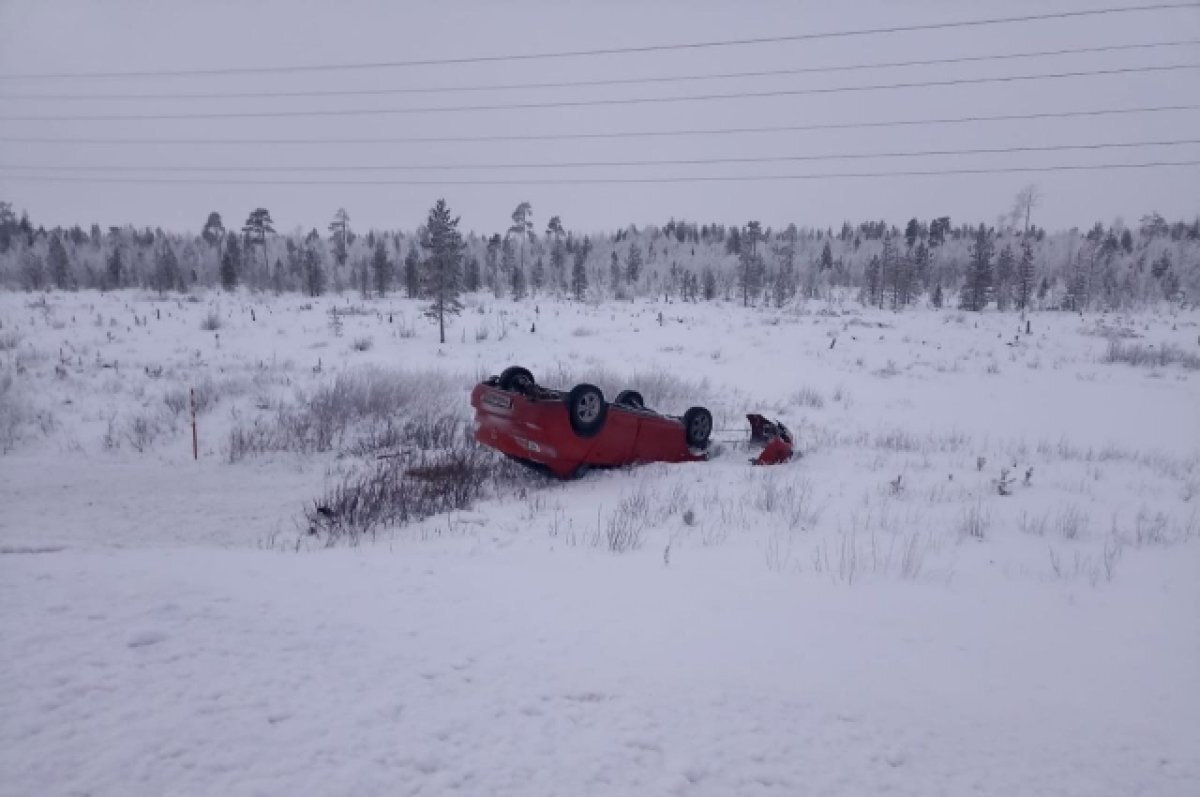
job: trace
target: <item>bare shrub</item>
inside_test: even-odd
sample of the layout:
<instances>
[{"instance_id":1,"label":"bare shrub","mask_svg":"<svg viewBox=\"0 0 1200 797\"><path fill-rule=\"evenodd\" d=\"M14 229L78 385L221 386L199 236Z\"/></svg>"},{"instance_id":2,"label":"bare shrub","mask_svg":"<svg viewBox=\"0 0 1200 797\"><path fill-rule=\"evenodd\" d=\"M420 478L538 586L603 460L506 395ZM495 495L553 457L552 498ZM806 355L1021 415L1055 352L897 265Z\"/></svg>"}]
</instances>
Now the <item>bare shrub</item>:
<instances>
[{"instance_id":1,"label":"bare shrub","mask_svg":"<svg viewBox=\"0 0 1200 797\"><path fill-rule=\"evenodd\" d=\"M223 324L219 314L215 311L209 311L201 322L201 329L205 331L215 331L220 329Z\"/></svg>"},{"instance_id":2,"label":"bare shrub","mask_svg":"<svg viewBox=\"0 0 1200 797\"><path fill-rule=\"evenodd\" d=\"M990 513L985 509L981 503L976 503L965 510L959 520L958 530L961 537L968 537L981 540L985 538L991 523Z\"/></svg>"},{"instance_id":3,"label":"bare shrub","mask_svg":"<svg viewBox=\"0 0 1200 797\"><path fill-rule=\"evenodd\" d=\"M1123 363L1135 366L1152 367L1164 367L1174 364L1179 364L1188 369L1195 370L1200 369L1200 355L1189 352L1173 344L1165 343L1158 346L1135 343L1127 343L1117 338L1110 338L1103 362L1108 363Z\"/></svg>"},{"instance_id":4,"label":"bare shrub","mask_svg":"<svg viewBox=\"0 0 1200 797\"><path fill-rule=\"evenodd\" d=\"M452 378L432 372L395 372L369 368L340 375L308 396L301 396L294 404L280 405L271 419L254 421L249 427L235 424L230 436L230 460L235 461L247 455L272 451L288 451L302 453L323 452L345 447L359 454L390 447L404 441L425 449L440 447L460 429L455 414L441 413L437 408L447 406L455 388ZM406 432L405 424L414 424Z\"/></svg>"},{"instance_id":5,"label":"bare shrub","mask_svg":"<svg viewBox=\"0 0 1200 797\"><path fill-rule=\"evenodd\" d=\"M36 409L25 388L14 377L9 369L0 370L0 454L9 453L30 434L39 432L43 435L49 435L57 426L56 418L50 411Z\"/></svg>"},{"instance_id":6,"label":"bare shrub","mask_svg":"<svg viewBox=\"0 0 1200 797\"><path fill-rule=\"evenodd\" d=\"M791 395L790 401L793 405L802 406L814 409L819 409L824 407L825 401L823 397L820 393L813 389L805 387L798 390Z\"/></svg>"},{"instance_id":7,"label":"bare shrub","mask_svg":"<svg viewBox=\"0 0 1200 797\"><path fill-rule=\"evenodd\" d=\"M1018 517L1018 529L1024 533L1041 537L1045 535L1049 521L1046 516L1034 517L1023 511Z\"/></svg>"},{"instance_id":8,"label":"bare shrub","mask_svg":"<svg viewBox=\"0 0 1200 797\"><path fill-rule=\"evenodd\" d=\"M206 378L191 388L178 387L168 391L163 396L164 405L173 416L177 417L184 414L190 414L194 394L197 416L210 411L217 401L219 390L211 378Z\"/></svg>"},{"instance_id":9,"label":"bare shrub","mask_svg":"<svg viewBox=\"0 0 1200 797\"><path fill-rule=\"evenodd\" d=\"M639 490L632 494L624 497L619 502L617 508L607 519L604 530L604 541L609 551L615 553L622 553L642 547L643 533L646 527L649 510L649 500L645 491Z\"/></svg>"},{"instance_id":10,"label":"bare shrub","mask_svg":"<svg viewBox=\"0 0 1200 797\"><path fill-rule=\"evenodd\" d=\"M1063 539L1072 540L1077 539L1086 529L1088 522L1088 515L1077 506L1072 505L1061 508L1055 516L1054 526L1056 531Z\"/></svg>"},{"instance_id":11,"label":"bare shrub","mask_svg":"<svg viewBox=\"0 0 1200 797\"><path fill-rule=\"evenodd\" d=\"M139 414L126 419L121 427L121 433L123 440L139 453L144 453L152 447L165 430L165 426L159 418L153 415L145 414Z\"/></svg>"},{"instance_id":12,"label":"bare shrub","mask_svg":"<svg viewBox=\"0 0 1200 797\"><path fill-rule=\"evenodd\" d=\"M373 346L373 340L370 336L356 337L352 344L353 350L360 352L368 352Z\"/></svg>"},{"instance_id":13,"label":"bare shrub","mask_svg":"<svg viewBox=\"0 0 1200 797\"><path fill-rule=\"evenodd\" d=\"M410 455L375 460L363 470L349 475L306 509L307 533L327 546L343 543L357 544L367 537L374 538L380 528L407 524L444 512L467 508L507 468L479 446L463 443L453 449L435 452L414 452Z\"/></svg>"},{"instance_id":14,"label":"bare shrub","mask_svg":"<svg viewBox=\"0 0 1200 797\"><path fill-rule=\"evenodd\" d=\"M20 334L14 330L0 332L0 352L15 350L19 346L21 339Z\"/></svg>"}]
</instances>

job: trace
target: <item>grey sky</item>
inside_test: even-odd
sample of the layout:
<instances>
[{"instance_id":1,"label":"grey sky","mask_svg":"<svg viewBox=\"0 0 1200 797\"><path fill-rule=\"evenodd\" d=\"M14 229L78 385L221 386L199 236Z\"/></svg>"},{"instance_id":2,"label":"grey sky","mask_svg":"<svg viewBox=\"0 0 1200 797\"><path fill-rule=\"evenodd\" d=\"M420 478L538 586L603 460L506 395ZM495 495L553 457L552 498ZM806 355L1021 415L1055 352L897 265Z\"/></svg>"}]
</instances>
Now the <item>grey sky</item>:
<instances>
[{"instance_id":1,"label":"grey sky","mask_svg":"<svg viewBox=\"0 0 1200 797\"><path fill-rule=\"evenodd\" d=\"M184 69L368 62L630 46L876 27L1136 4L1130 0L1086 2L669 2L307 2L0 0L0 74ZM45 224L133 224L197 230L211 209L238 224L255 206L269 207L279 230L325 226L337 206L347 207L355 227L413 228L436 198L443 195L471 230L500 230L519 201L531 201L539 231L554 213L570 228L589 230L666 221L671 216L710 221L837 226L845 219L951 216L956 220L993 222L1023 185L1035 181L1046 194L1034 222L1058 228L1158 211L1171 218L1200 213L1200 166L1135 171L978 175L756 183L535 186L270 186L19 183L0 174L0 195ZM657 76L850 64L1200 38L1199 5L1185 10L740 47L537 61L296 74L0 82L0 116L350 109L613 98L860 85L1200 62L1200 46L1031 59L673 84L387 96L77 102L11 99L15 93L207 92L411 87ZM0 136L184 138L363 137L554 133L825 123L1200 103L1200 69L1013 83L698 102L397 116L129 121L0 122ZM687 138L368 145L58 145L0 142L1 164L213 166L477 163L696 158L1000 147L1200 138L1200 110L1118 117ZM1140 149L760 164L434 173L354 172L348 178L445 179L761 174L971 168L1200 159L1200 145ZM333 179L339 175L284 173L259 177ZM174 176L243 179L245 174L196 174Z\"/></svg>"}]
</instances>

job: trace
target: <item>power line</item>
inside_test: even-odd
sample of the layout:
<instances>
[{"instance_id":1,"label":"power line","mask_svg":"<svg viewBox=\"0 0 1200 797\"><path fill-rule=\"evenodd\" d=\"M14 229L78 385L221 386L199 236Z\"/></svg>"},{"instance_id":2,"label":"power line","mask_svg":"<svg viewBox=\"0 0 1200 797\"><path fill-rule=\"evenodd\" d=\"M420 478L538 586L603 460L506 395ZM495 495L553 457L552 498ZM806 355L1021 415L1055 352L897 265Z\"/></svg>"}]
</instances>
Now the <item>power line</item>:
<instances>
[{"instance_id":1,"label":"power line","mask_svg":"<svg viewBox=\"0 0 1200 797\"><path fill-rule=\"evenodd\" d=\"M837 172L751 176L747 175L595 178L540 178L528 180L507 179L429 180L338 179L334 180L300 179L279 180L273 179L242 179L86 177L35 175L5 175L5 179L16 182L109 183L149 185L159 184L210 185L305 186L524 186L549 185L693 183L768 182L837 179L853 179L1018 173L1071 172L1200 166L1200 159L1195 160L1039 166L1035 167L961 168L921 170L854 172Z\"/></svg>"},{"instance_id":2,"label":"power line","mask_svg":"<svg viewBox=\"0 0 1200 797\"><path fill-rule=\"evenodd\" d=\"M1192 63L1024 75L909 82L842 87L828 87L656 97L646 97L471 105L369 109L262 111L132 114L109 115L99 114L44 116L0 116L0 122L132 121L251 118L331 117L430 114L454 112L517 110L668 103L747 99L887 90L1019 82L1041 80L1200 69L1200 64Z\"/></svg>"},{"instance_id":3,"label":"power line","mask_svg":"<svg viewBox=\"0 0 1200 797\"><path fill-rule=\"evenodd\" d=\"M1021 146L986 148L817 154L774 156L745 156L704 158L601 161L449 164L414 164L398 165L376 164L283 166L279 165L225 166L172 166L126 165L106 166L90 165L36 164L30 165L0 164L0 169L61 172L217 172L341 172L364 171L437 171L586 168L774 163L811 161L1023 153L1186 146L1200 144L1200 138L1169 140Z\"/></svg>"},{"instance_id":4,"label":"power line","mask_svg":"<svg viewBox=\"0 0 1200 797\"><path fill-rule=\"evenodd\" d=\"M1160 106L994 115L978 115L922 119L819 123L812 124L645 131L590 132L529 134L497 134L453 136L346 137L294 138L123 138L0 136L0 143L138 145L365 145L384 145L426 143L461 143L530 141L582 140L759 134L959 124L1050 119L1084 118L1200 110L1200 104Z\"/></svg>"},{"instance_id":5,"label":"power line","mask_svg":"<svg viewBox=\"0 0 1200 797\"><path fill-rule=\"evenodd\" d=\"M488 63L688 50L794 42L923 31L928 31L1124 14L1196 8L1196 2L1162 2L1159 3L932 23L696 42L499 55L342 64L296 65L257 67L227 67L200 69L0 74L0 80L23 80L105 78L168 77L259 74L433 66L456 64Z\"/></svg>"},{"instance_id":6,"label":"power line","mask_svg":"<svg viewBox=\"0 0 1200 797\"><path fill-rule=\"evenodd\" d=\"M362 96L386 96L412 94L441 94L488 91L575 88L707 81L712 80L771 77L892 68L973 63L1042 57L1155 49L1198 45L1199 39L1136 43L984 55L868 63L668 76L453 86L277 91L179 93L175 92L85 94L0 94L0 100L66 101L240 99L292 98Z\"/></svg>"}]
</instances>

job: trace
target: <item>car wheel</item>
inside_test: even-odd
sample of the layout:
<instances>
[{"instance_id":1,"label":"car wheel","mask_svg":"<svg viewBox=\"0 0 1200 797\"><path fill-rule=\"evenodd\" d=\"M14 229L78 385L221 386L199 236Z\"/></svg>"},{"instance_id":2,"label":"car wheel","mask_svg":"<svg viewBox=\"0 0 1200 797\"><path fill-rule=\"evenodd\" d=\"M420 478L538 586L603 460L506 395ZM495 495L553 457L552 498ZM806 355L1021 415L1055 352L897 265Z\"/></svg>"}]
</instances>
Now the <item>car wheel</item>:
<instances>
[{"instance_id":1,"label":"car wheel","mask_svg":"<svg viewBox=\"0 0 1200 797\"><path fill-rule=\"evenodd\" d=\"M692 407L683 416L686 440L689 447L701 449L707 448L713 427L712 415L708 410L702 407Z\"/></svg>"},{"instance_id":2,"label":"car wheel","mask_svg":"<svg viewBox=\"0 0 1200 797\"><path fill-rule=\"evenodd\" d=\"M580 384L573 388L568 395L566 402L571 425L576 434L582 437L591 437L598 433L603 426L606 418L607 409L602 392L598 387L588 384Z\"/></svg>"},{"instance_id":3,"label":"car wheel","mask_svg":"<svg viewBox=\"0 0 1200 797\"><path fill-rule=\"evenodd\" d=\"M614 402L615 405L634 409L645 409L645 404L642 396L638 391L632 390L625 390L618 394Z\"/></svg>"},{"instance_id":4,"label":"car wheel","mask_svg":"<svg viewBox=\"0 0 1200 797\"><path fill-rule=\"evenodd\" d=\"M498 386L503 390L513 391L524 394L529 393L535 385L532 373L523 367L513 366L504 370L499 377Z\"/></svg>"}]
</instances>

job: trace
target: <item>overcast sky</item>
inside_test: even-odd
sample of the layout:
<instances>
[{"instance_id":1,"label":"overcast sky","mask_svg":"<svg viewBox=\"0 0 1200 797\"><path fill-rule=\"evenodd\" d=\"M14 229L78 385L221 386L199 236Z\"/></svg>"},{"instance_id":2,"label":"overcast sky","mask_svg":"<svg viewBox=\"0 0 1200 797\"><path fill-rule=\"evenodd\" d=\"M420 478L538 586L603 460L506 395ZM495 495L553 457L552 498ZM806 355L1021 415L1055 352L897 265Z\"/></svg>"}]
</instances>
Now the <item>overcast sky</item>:
<instances>
[{"instance_id":1,"label":"overcast sky","mask_svg":"<svg viewBox=\"0 0 1200 797\"><path fill-rule=\"evenodd\" d=\"M639 46L884 27L1136 4L1150 0L913 2L485 2L370 2L78 0L0 0L0 74L183 70L355 63ZM1153 209L1173 218L1200 214L1200 166L1144 170L758 182L469 186L453 185L317 186L40 183L19 181L0 171L0 200L11 201L41 224L134 224L198 230L210 210L239 225L257 205L269 208L280 231L326 225L338 206L346 207L356 228L413 228L442 195L470 230L501 230L518 202L531 201L539 231L551 215L561 215L568 228L594 230L680 218L836 227L845 219L883 218L899 224L912 215L994 223L1023 185L1037 182L1046 196L1033 221L1054 228L1136 218ZM1200 46L1193 44L1155 49L695 82L397 95L76 101L14 98L19 94L206 93L419 88L667 76L859 64L1200 39L1200 5L1169 11L744 46L571 58L299 73L102 79L0 80L0 117L404 108L752 92L1200 63ZM1200 69L1001 83L667 103L391 115L120 121L0 121L0 138L252 139L551 134L816 124L1200 104ZM58 144L0 141L0 164L74 166L358 166L521 163L810 155L1200 139L1200 110L1121 116L715 136L410 144ZM1200 160L1200 144L1129 149L770 163L424 172L115 173L132 178L449 180L798 174ZM60 171L62 178L99 173Z\"/></svg>"}]
</instances>

